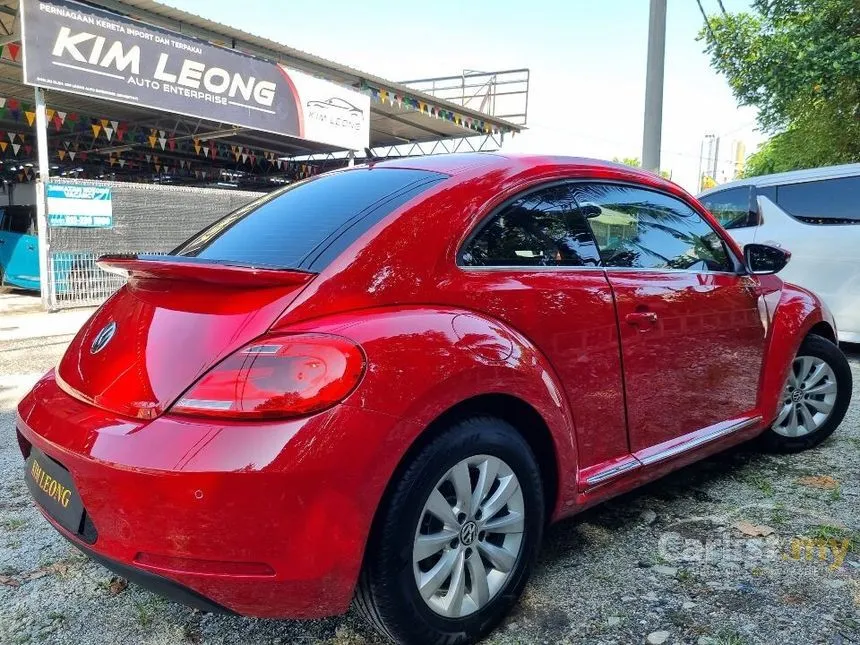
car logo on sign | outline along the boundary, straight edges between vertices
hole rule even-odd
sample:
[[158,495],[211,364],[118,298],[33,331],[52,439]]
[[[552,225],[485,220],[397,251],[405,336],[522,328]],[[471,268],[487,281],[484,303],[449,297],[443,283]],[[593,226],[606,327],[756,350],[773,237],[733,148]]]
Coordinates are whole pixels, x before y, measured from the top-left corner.
[[95,354],[102,350],[108,344],[115,334],[117,326],[115,321],[111,321],[103,328],[99,331],[92,343],[90,350],[92,354]]

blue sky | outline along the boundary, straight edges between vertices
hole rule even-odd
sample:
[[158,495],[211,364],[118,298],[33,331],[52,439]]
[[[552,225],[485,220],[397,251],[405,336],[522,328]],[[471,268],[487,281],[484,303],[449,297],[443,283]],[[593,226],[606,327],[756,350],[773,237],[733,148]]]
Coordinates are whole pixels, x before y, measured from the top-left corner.
[[[469,2],[401,2],[374,0],[328,0],[321,2],[253,0],[162,0],[167,4],[395,81],[460,73],[462,69],[494,70],[527,67],[531,70],[528,131],[506,144],[505,150],[556,153],[607,158],[641,155],[649,0],[473,0]],[[722,135],[720,158],[728,169],[734,141],[743,140],[749,154],[764,137],[755,131],[755,110],[738,107],[724,78],[714,74],[696,36],[703,23],[695,0],[668,0],[662,165],[673,173],[673,179],[691,190],[695,187],[701,140],[706,131]],[[728,12],[748,8],[749,0],[722,0]],[[718,0],[701,0],[708,12],[719,12]]]

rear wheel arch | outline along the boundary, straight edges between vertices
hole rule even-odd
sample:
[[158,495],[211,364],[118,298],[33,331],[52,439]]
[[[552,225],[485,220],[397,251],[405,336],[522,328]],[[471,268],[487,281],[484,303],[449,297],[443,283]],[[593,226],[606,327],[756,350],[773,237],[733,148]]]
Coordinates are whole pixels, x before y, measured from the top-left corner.
[[371,544],[373,536],[378,530],[380,511],[385,505],[395,485],[416,454],[424,447],[458,421],[475,417],[486,417],[497,418],[510,424],[526,441],[534,454],[540,469],[546,507],[546,517],[551,519],[561,490],[560,483],[557,449],[548,424],[532,405],[515,396],[507,394],[484,394],[474,396],[456,403],[437,416],[420,432],[401,456],[388,481],[376,509],[366,545]]
[[[423,642],[444,645],[475,642],[489,632],[507,614],[519,596],[534,564],[545,524],[542,475],[536,458],[526,437],[496,410],[478,415],[470,405],[464,412],[442,413],[409,447],[387,485],[374,517],[355,590],[354,605],[362,615],[387,637],[398,642]],[[512,547],[520,554],[510,561],[495,560],[494,551],[484,552],[481,543],[477,545],[487,568],[491,563],[511,576],[478,610],[452,616],[433,608],[415,584],[426,582],[414,563],[417,530],[427,534],[441,532],[442,522],[435,529],[422,519],[433,497],[431,484],[442,474],[454,472],[452,466],[469,463],[471,489],[477,492],[476,461],[487,455],[493,456],[515,479],[510,491],[521,490],[521,500],[512,507],[521,518],[518,530],[513,526],[495,531],[486,526],[488,533],[521,533],[522,545]],[[476,541],[484,541],[480,514],[454,505],[451,496],[455,478],[447,480],[448,491],[443,491],[437,482],[435,495],[452,506],[449,527],[461,524],[459,544],[449,544],[448,536],[443,536],[444,543],[424,544],[450,553],[460,549],[460,572],[464,565],[463,556],[470,558],[472,549],[463,532],[471,524]],[[466,572],[457,578],[462,599],[465,578],[466,592],[474,599],[474,589],[468,582],[472,567],[465,562]],[[433,563],[434,577],[450,575],[453,586],[456,573],[450,573],[457,562],[449,560],[448,572]],[[505,506],[488,513],[487,520],[509,507]],[[483,489],[480,500],[497,489]],[[428,510],[439,519],[447,516]],[[477,573],[486,575],[482,565]]]
[[550,518],[553,514],[560,490],[558,456],[554,438],[547,422],[534,407],[522,399],[512,395],[495,393],[479,395],[464,400],[447,409],[429,424],[403,457],[402,463],[425,442],[431,441],[434,437],[457,421],[472,417],[493,417],[507,422],[516,429],[529,445],[538,463],[540,469],[546,505],[546,517]]

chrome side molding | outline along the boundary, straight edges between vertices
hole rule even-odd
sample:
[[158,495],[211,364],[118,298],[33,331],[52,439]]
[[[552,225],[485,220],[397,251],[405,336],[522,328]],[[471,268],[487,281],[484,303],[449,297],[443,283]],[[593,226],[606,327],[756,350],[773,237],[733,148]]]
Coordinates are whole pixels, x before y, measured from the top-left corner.
[[625,461],[593,475],[586,480],[587,486],[593,486],[611,479],[638,467],[642,464],[636,459],[632,457],[629,460]]
[[738,422],[728,426],[719,427],[709,432],[656,453],[637,458],[644,465],[649,465],[657,463],[691,450],[722,437],[743,430],[759,423],[762,421],[762,417],[759,416]]
[[590,488],[606,482],[622,475],[641,466],[647,466],[661,462],[694,449],[725,436],[744,430],[761,422],[762,416],[758,416],[728,425],[719,424],[711,430],[700,435],[655,453],[639,457],[632,455],[624,461],[596,473],[586,479],[585,484]]

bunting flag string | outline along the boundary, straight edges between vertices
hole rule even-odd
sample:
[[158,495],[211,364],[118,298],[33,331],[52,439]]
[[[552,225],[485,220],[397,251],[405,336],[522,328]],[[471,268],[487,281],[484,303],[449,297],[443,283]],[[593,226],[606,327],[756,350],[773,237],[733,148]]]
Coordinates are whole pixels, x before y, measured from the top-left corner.
[[394,105],[402,109],[404,106],[438,119],[446,120],[466,129],[486,134],[500,134],[500,129],[489,124],[482,120],[471,117],[449,110],[400,94],[388,91],[384,89],[365,86],[365,92],[369,94],[374,102],[385,104]]
[[0,58],[16,62],[20,62],[20,51],[21,47],[19,43],[9,43],[4,45],[0,51]]
[[[291,164],[280,159],[278,153],[199,138],[178,138],[169,131],[139,127],[113,119],[85,116],[51,107],[45,107],[45,118],[57,133],[69,133],[59,138],[51,152],[61,163],[88,163],[88,151],[79,149],[76,137],[85,133],[92,138],[92,142],[81,147],[102,147],[104,142],[113,143],[122,142],[181,155],[204,156],[213,164],[264,168],[286,172],[294,178],[303,178],[319,172],[320,168],[313,164]],[[210,170],[196,167],[186,158],[164,160],[149,154],[143,156],[144,148],[137,151],[132,150],[93,158],[94,163],[107,165],[115,169],[152,169],[161,173],[180,173],[189,176],[218,176],[224,168],[209,166]],[[34,146],[27,143],[27,133],[3,130],[0,134],[0,157],[28,159],[32,156]],[[26,122],[27,126],[34,127],[36,113],[34,106],[11,97],[0,97],[0,116]],[[386,94],[386,101],[409,106],[408,97]]]

